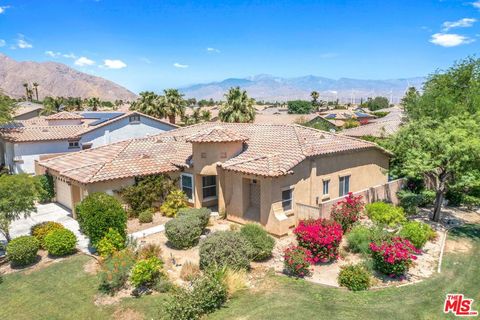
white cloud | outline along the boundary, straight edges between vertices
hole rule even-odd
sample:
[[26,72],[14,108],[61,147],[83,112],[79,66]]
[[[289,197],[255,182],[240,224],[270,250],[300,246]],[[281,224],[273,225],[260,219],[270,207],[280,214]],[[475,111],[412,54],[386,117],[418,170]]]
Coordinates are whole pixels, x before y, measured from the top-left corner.
[[6,9],[10,8],[10,6],[0,6],[0,14],[1,14],[5,13]]
[[443,23],[443,31],[447,31],[453,28],[461,28],[472,27],[473,25],[477,20],[473,18],[465,18],[455,21],[447,21]]
[[473,42],[475,40],[465,36],[457,34],[439,33],[437,33],[432,35],[430,40],[429,41],[434,44],[437,45],[445,47],[454,47],[459,45],[466,44]]
[[112,60],[113,59],[105,59],[104,62],[105,63],[101,66],[110,69],[121,69],[127,67],[127,64],[120,60],[116,59]]
[[25,40],[23,39],[18,39],[17,42],[17,47],[21,49],[28,49],[33,48],[33,45]]
[[45,55],[49,56],[50,57],[55,58],[61,55],[61,53],[60,52],[56,52],[48,50],[49,51],[45,51]]
[[188,65],[182,64],[176,62],[176,63],[173,64],[173,66],[177,68],[181,68],[184,69],[189,67]]
[[76,60],[75,60],[74,64],[78,66],[90,66],[95,64],[95,61],[92,60],[82,56]]
[[0,39],[0,47],[2,47],[6,45],[6,41],[2,39]]
[[53,58],[57,58],[61,57],[71,59],[76,59],[76,56],[72,53],[66,54],[59,52],[57,52],[49,50],[44,52],[45,54],[46,55]]
[[76,59],[76,55],[72,54],[74,53],[71,53],[67,54],[62,54],[62,57],[72,59]]
[[480,9],[480,0],[478,1],[472,2],[471,5],[476,8],[479,9]]
[[222,52],[218,49],[212,47],[208,47],[207,49],[206,47],[207,52],[214,53],[218,53]]

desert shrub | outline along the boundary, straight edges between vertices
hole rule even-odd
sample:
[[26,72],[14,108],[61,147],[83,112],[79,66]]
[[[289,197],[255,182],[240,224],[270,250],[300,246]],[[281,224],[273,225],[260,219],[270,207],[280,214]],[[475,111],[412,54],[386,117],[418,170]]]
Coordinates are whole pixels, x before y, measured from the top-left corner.
[[397,193],[397,195],[400,201],[399,205],[403,208],[406,213],[410,215],[418,213],[418,207],[424,207],[433,204],[435,197],[435,192],[431,190],[424,190],[419,193],[415,193],[411,191],[407,190],[402,190]]
[[304,247],[298,246],[289,246],[284,252],[284,270],[287,275],[298,277],[304,277],[310,275],[310,270],[311,262],[313,257],[310,251]]
[[191,247],[197,244],[200,237],[203,231],[202,227],[202,223],[198,217],[190,215],[185,215],[183,216],[177,217],[169,221],[165,225],[165,233],[169,242],[174,248],[179,249],[183,249]]
[[158,245],[153,243],[149,243],[144,245],[138,250],[137,255],[138,259],[148,259],[154,257],[161,258],[162,252],[162,248]]
[[183,264],[183,265],[180,272],[180,278],[185,281],[192,281],[197,278],[201,276],[201,272],[199,266],[196,264],[189,261],[188,261]]
[[379,243],[372,242],[370,246],[372,253],[374,268],[384,274],[393,277],[403,276],[412,264],[417,258],[415,255],[421,252],[408,240],[400,237],[395,237],[390,240]]
[[45,248],[44,243],[44,239],[46,235],[50,232],[54,230],[60,229],[64,229],[63,225],[59,223],[51,221],[47,221],[45,222],[39,223],[31,227],[31,235],[35,237],[40,243],[41,248]]
[[107,233],[104,236],[97,244],[96,248],[99,255],[103,257],[107,257],[112,255],[113,253],[121,250],[125,248],[125,240],[116,229],[109,228]]
[[272,253],[275,243],[275,241],[260,225],[251,223],[245,225],[241,227],[240,231],[241,235],[245,237],[250,244],[252,248],[252,260],[257,261],[261,261],[271,257]]
[[202,230],[206,228],[209,222],[211,211],[210,209],[201,207],[203,208],[201,208],[195,209],[197,208],[182,208],[178,210],[177,217],[185,215],[192,215],[198,217],[202,223]]
[[331,210],[331,218],[335,221],[339,223],[342,227],[344,233],[348,231],[359,218],[364,208],[364,203],[362,200],[362,196],[355,196],[350,192],[345,198],[335,204],[334,205]]
[[40,245],[39,241],[35,237],[31,236],[20,236],[10,241],[7,245],[6,249],[7,257],[13,265],[18,266],[24,266],[35,262]]
[[161,276],[162,272],[161,270],[163,263],[159,258],[155,257],[150,257],[152,258],[137,261],[133,267],[131,272],[130,281],[134,287],[146,286],[150,286],[154,284],[157,278]]
[[63,256],[76,252],[76,247],[77,239],[74,233],[67,229],[57,229],[50,232],[46,235],[44,240],[45,246],[49,254],[53,256]]
[[372,242],[385,241],[391,238],[391,234],[379,226],[367,227],[363,225],[355,225],[347,235],[347,242],[349,251],[355,253],[370,254],[370,243]]
[[432,240],[436,235],[434,230],[427,224],[422,222],[414,221],[410,221],[403,224],[402,228],[399,233],[400,237],[402,237],[409,240],[417,249],[421,249],[425,244],[428,240]]
[[140,223],[149,223],[153,221],[154,209],[149,208],[141,212],[140,213],[138,217]]
[[250,265],[250,259],[252,248],[248,242],[240,233],[229,231],[218,231],[209,235],[200,245],[200,268],[204,270],[210,267],[229,267],[233,269],[248,269]]
[[188,204],[186,195],[183,191],[178,189],[174,189],[166,196],[165,200],[159,210],[163,213],[162,214],[168,217],[173,217],[177,215],[178,210],[182,208],[186,208]]
[[367,290],[371,285],[371,275],[362,265],[358,264],[356,265],[349,265],[341,267],[341,270],[338,277],[338,281],[339,285],[347,288],[353,291],[358,291]]
[[82,231],[88,236],[93,246],[96,247],[97,243],[101,240],[108,231],[111,228],[115,229],[125,240],[126,236],[126,230],[127,216],[119,201],[115,198],[105,193],[93,193],[89,195],[76,206],[77,218]]
[[385,224],[391,227],[395,226],[405,221],[406,221],[405,215],[404,211],[402,207],[396,207],[390,204],[383,202],[375,202],[370,204],[366,205],[366,211],[368,216],[371,220],[381,224]]
[[122,200],[129,205],[132,214],[135,218],[142,212],[153,207],[156,202],[163,202],[165,198],[175,187],[176,181],[167,175],[157,175],[151,176],[137,178],[135,184],[124,188],[119,191]]
[[46,175],[41,175],[35,176],[38,188],[37,187],[38,192],[39,202],[42,203],[47,203],[52,201],[52,200],[55,196],[55,190],[54,181],[52,176],[48,174],[44,174]]
[[113,294],[117,291],[123,288],[129,277],[130,271],[135,262],[135,256],[130,250],[126,249],[125,250],[114,252],[112,256],[104,260],[101,264],[101,269],[98,275],[100,283],[99,286],[99,290],[104,293]]
[[293,231],[296,236],[299,245],[309,250],[312,255],[312,262],[316,263],[320,261],[325,262],[337,259],[339,246],[343,235],[342,226],[337,222],[320,218],[316,220],[304,220],[300,221],[298,226]]

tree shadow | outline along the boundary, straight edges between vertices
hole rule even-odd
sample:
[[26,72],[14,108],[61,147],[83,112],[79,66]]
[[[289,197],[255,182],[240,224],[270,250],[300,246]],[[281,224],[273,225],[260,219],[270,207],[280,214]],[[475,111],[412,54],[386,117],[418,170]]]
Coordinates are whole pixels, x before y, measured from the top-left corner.
[[480,225],[476,224],[464,224],[464,225],[457,227],[453,228],[449,233],[450,236],[461,238],[467,238],[476,241],[480,241]]

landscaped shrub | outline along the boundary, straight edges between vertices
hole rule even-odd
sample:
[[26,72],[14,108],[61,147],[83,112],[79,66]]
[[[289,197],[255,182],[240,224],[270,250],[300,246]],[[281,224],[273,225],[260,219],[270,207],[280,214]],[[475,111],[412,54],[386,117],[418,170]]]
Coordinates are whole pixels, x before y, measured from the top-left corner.
[[356,265],[349,265],[341,267],[341,270],[338,277],[338,281],[339,285],[348,288],[349,290],[356,291],[367,290],[371,285],[371,275],[362,265],[358,264]]
[[152,208],[148,209],[147,209],[141,212],[140,213],[138,217],[140,223],[149,223],[153,221],[154,209],[150,209]]
[[89,195],[80,203],[76,206],[77,218],[83,232],[89,237],[92,244],[95,248],[99,241],[103,238],[110,228],[115,229],[125,240],[126,236],[126,230],[127,216],[119,201],[115,198],[105,193],[94,193]]
[[45,236],[50,232],[54,230],[60,229],[64,229],[63,225],[59,223],[51,221],[47,221],[45,222],[39,223],[31,227],[31,235],[35,237],[40,243],[41,248],[45,248],[44,241]]
[[100,281],[99,288],[100,291],[106,293],[113,294],[117,291],[123,288],[127,280],[128,280],[130,271],[135,262],[135,256],[130,250],[126,249],[115,253],[110,257],[104,260],[101,265],[101,269],[98,276]]
[[310,251],[304,247],[298,246],[291,246],[284,251],[284,269],[286,274],[297,277],[304,277],[310,275],[310,268],[313,257]]
[[113,253],[121,250],[125,248],[125,240],[116,229],[109,228],[107,233],[105,235],[97,244],[96,248],[99,255],[103,257],[107,257],[112,255]]
[[253,261],[261,261],[271,257],[272,253],[275,243],[275,241],[260,225],[251,223],[245,225],[241,227],[240,231],[241,235],[245,237],[250,244],[252,248],[252,257],[251,257]]
[[7,257],[13,265],[18,266],[24,266],[35,262],[40,245],[39,241],[35,237],[31,236],[21,236],[10,241],[7,245],[6,249]]
[[150,286],[154,284],[157,278],[161,276],[162,271],[161,270],[163,263],[158,257],[152,257],[148,259],[140,260],[136,262],[132,269],[131,273],[130,280],[133,286],[137,287],[144,286]]
[[55,196],[55,190],[54,181],[52,176],[48,174],[44,174],[46,175],[41,175],[35,176],[36,182],[37,180],[38,190],[39,202],[42,203],[47,203],[52,201],[52,200]]
[[395,226],[405,221],[406,221],[405,214],[403,208],[394,206],[390,204],[383,202],[376,202],[366,205],[366,211],[368,216],[371,220],[381,224],[385,224],[391,227]]
[[373,242],[385,241],[391,238],[391,234],[379,226],[367,227],[363,225],[355,225],[346,236],[347,238],[348,248],[351,252],[355,253],[370,254],[370,243]]
[[167,195],[165,200],[159,210],[163,213],[162,214],[168,217],[173,217],[177,215],[178,210],[182,208],[186,208],[188,203],[187,198],[185,194],[182,190],[176,189],[174,190],[173,190]]
[[435,192],[431,190],[424,190],[419,193],[415,193],[411,191],[407,190],[402,190],[397,193],[397,195],[400,201],[400,206],[404,209],[405,213],[410,215],[418,213],[418,207],[424,207],[430,205],[432,205],[435,199]]
[[200,268],[204,270],[210,267],[229,267],[233,269],[248,269],[250,265],[250,259],[252,248],[248,242],[240,233],[229,231],[218,231],[206,237],[206,239],[200,243]]
[[342,227],[344,233],[348,231],[359,218],[364,208],[364,203],[362,200],[362,196],[355,196],[350,192],[344,199],[338,202],[332,207],[331,214],[331,218],[335,221],[339,223]]
[[197,244],[200,237],[203,231],[202,227],[202,223],[197,216],[189,215],[182,215],[184,216],[177,217],[169,221],[165,225],[165,233],[169,242],[171,246],[177,249],[183,249],[191,247]]
[[76,247],[77,239],[74,233],[67,229],[58,229],[50,232],[46,235],[44,241],[46,249],[50,255],[55,256],[63,256],[76,252]]
[[208,225],[211,213],[211,210],[207,208],[201,207],[203,208],[190,208],[186,207],[188,208],[182,208],[178,210],[177,217],[179,217],[185,215],[192,215],[197,217],[201,220],[202,224],[202,229],[205,229]]
[[188,261],[183,264],[183,265],[180,272],[180,278],[185,281],[192,281],[197,278],[201,276],[201,272],[199,266],[189,261]]
[[152,243],[149,243],[144,245],[138,250],[137,255],[139,259],[148,259],[152,257],[154,257],[161,258],[162,252],[162,250],[160,246],[156,244]]
[[338,250],[343,234],[342,228],[340,224],[334,221],[324,219],[320,219],[314,220],[304,220],[300,221],[298,226],[293,231],[296,236],[299,245],[309,250],[312,254],[312,263],[323,262],[327,262],[338,258]]
[[158,277],[152,286],[152,289],[156,291],[161,293],[165,293],[170,291],[174,288],[174,284],[172,284],[166,276],[162,276]]
[[417,249],[421,249],[429,239],[430,240],[434,239],[436,235],[434,230],[427,224],[422,222],[414,221],[410,221],[403,224],[402,228],[400,231],[399,235],[404,238],[409,240]]
[[371,243],[370,247],[372,251],[372,257],[374,261],[374,268],[382,273],[391,277],[396,277],[404,275],[411,265],[417,258],[414,254],[419,254],[420,250],[416,249],[414,245],[408,240],[400,237],[396,237],[378,244],[374,242]]
[[234,270],[229,268],[224,269],[224,274],[223,279],[228,293],[228,297],[232,297],[237,291],[243,290],[247,288],[247,271],[243,269]]

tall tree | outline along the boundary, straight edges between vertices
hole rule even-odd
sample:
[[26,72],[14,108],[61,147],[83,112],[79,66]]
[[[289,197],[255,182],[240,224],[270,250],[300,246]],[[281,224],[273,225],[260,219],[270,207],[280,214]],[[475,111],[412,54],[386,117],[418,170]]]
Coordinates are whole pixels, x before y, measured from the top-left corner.
[[0,124],[3,124],[8,122],[12,120],[12,117],[15,105],[15,101],[9,97],[0,93]]
[[318,92],[316,91],[312,91],[310,95],[311,95],[312,100],[311,102],[314,107],[316,107],[318,104],[318,100],[320,96]]
[[101,103],[100,99],[96,97],[93,97],[88,99],[88,105],[91,109],[93,111],[98,111],[98,107],[102,104]]
[[382,97],[378,96],[372,99],[368,97],[367,101],[362,104],[361,107],[363,107],[367,108],[371,111],[375,111],[381,109],[388,108],[389,106],[389,101],[386,97]]
[[39,100],[38,95],[38,88],[39,84],[35,82],[31,85],[33,85],[35,93],[36,99],[36,101],[39,101],[38,98]]
[[29,84],[27,83],[23,83],[23,85],[25,89],[25,100],[27,101],[31,100],[29,98]]
[[226,102],[222,106],[219,112],[219,117],[221,121],[226,122],[235,122],[246,123],[254,121],[256,112],[254,106],[255,100],[249,97],[248,96],[245,90],[241,91],[240,87],[231,87],[226,95]]
[[41,114],[46,116],[57,113],[59,112],[64,102],[64,98],[62,97],[54,97],[56,98],[50,97],[45,97],[43,101],[43,108],[41,112]]
[[165,95],[161,101],[162,105],[163,104],[165,111],[170,123],[175,124],[175,120],[176,116],[180,116],[184,115],[185,111],[186,102],[183,98],[183,94],[182,94],[176,89],[167,89],[163,91]]
[[140,96],[137,101],[132,102],[130,106],[130,110],[136,111],[155,117],[159,119],[166,117],[166,110],[164,109],[164,105],[160,103],[160,97],[153,92],[149,91],[143,91],[145,92],[140,92]]
[[401,100],[400,105],[405,108],[407,108],[414,109],[418,99],[419,99],[420,95],[418,91],[415,87],[409,87],[406,92],[404,97]]

